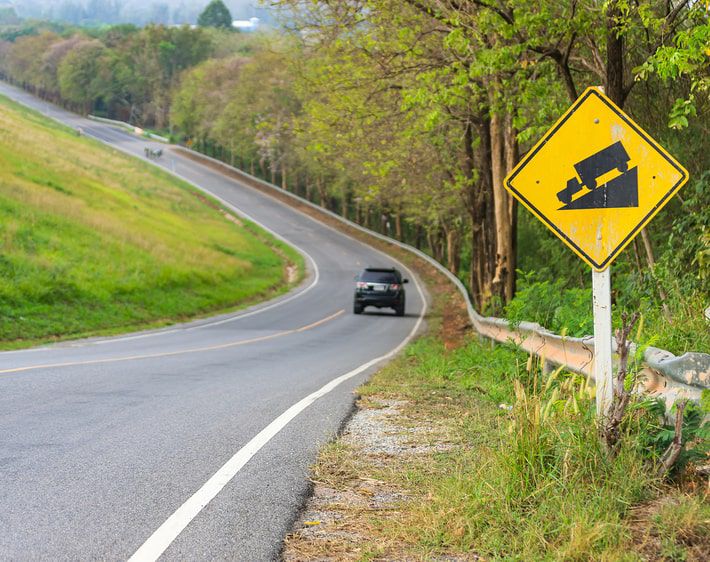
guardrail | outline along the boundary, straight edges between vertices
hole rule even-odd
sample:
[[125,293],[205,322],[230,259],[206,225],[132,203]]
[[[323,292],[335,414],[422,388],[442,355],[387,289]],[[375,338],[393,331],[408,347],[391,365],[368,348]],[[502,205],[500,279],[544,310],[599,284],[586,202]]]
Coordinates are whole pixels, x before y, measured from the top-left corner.
[[[310,201],[221,161],[185,147],[179,146],[175,148],[223,167],[251,182],[256,183],[277,193],[288,197],[365,234],[405,250],[424,260],[441,272],[456,286],[464,299],[471,324],[479,335],[501,342],[511,342],[528,352],[536,355],[551,365],[563,366],[572,371],[593,378],[594,345],[592,336],[577,338],[558,335],[535,323],[523,322],[514,328],[506,319],[481,316],[474,308],[468,292],[460,279],[441,264],[417,248],[366,228]],[[651,395],[663,397],[669,409],[676,400],[687,398],[699,402],[703,390],[710,389],[710,354],[690,352],[677,356],[667,351],[649,346],[643,352],[643,368],[639,376],[645,391]],[[90,119],[133,129],[128,123],[101,118],[89,115]],[[164,143],[169,139],[153,136]],[[636,347],[633,343],[631,352],[635,354]],[[616,355],[615,341],[612,348]]]
[[91,115],[86,116],[91,120],[124,128],[140,136],[143,136],[164,143],[169,143],[169,139],[165,137],[148,132],[141,128],[130,124],[129,123]]

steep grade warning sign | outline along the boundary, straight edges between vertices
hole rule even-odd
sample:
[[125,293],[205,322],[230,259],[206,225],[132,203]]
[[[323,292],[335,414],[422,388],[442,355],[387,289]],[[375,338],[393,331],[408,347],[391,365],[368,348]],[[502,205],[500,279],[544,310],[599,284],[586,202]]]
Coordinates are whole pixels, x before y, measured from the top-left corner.
[[627,115],[596,88],[588,88],[512,171],[505,181],[506,188],[584,260],[598,271],[605,269],[625,247],[682,186],[688,179],[687,171]]

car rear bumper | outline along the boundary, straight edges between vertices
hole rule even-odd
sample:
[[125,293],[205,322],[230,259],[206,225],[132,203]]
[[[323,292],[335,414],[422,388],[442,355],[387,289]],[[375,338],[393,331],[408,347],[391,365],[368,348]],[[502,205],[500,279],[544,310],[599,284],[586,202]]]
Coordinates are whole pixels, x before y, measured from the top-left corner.
[[403,295],[381,295],[359,294],[355,294],[355,303],[364,306],[393,307],[401,305],[404,301]]

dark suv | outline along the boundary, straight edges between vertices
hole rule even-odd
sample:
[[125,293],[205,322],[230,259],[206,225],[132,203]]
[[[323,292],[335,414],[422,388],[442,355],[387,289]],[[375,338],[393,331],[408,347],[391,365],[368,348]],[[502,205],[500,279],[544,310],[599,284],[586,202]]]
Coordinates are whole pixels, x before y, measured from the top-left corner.
[[353,310],[354,314],[361,314],[366,306],[373,306],[379,308],[385,307],[394,309],[397,316],[404,316],[405,308],[405,290],[403,285],[408,283],[408,279],[402,277],[401,272],[393,268],[366,268],[360,275],[356,276],[356,285]]

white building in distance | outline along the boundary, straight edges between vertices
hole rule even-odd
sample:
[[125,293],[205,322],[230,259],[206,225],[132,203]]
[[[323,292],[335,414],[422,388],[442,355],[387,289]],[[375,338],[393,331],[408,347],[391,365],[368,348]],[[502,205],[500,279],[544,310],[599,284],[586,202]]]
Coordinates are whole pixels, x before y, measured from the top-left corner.
[[256,17],[253,17],[248,20],[234,20],[232,23],[232,27],[240,31],[248,32],[255,31],[258,29],[260,23],[260,19]]

